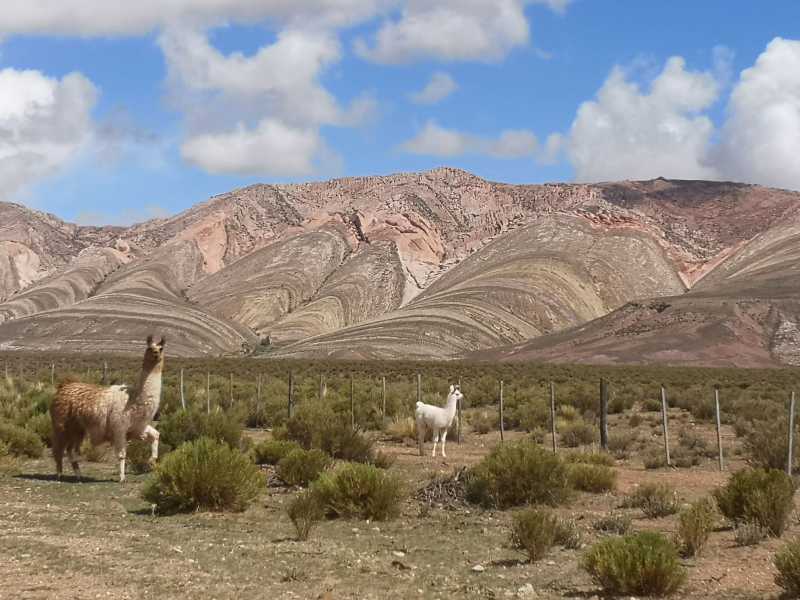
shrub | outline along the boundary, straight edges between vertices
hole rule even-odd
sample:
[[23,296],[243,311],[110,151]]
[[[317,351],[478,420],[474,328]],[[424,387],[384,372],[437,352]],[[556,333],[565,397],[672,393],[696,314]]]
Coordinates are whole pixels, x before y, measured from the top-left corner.
[[230,510],[243,511],[256,497],[265,484],[264,477],[257,466],[238,450],[218,441],[203,437],[183,445],[163,459],[145,484],[143,498],[157,506],[162,513],[186,512],[201,509],[216,511]]
[[642,416],[638,413],[634,413],[630,415],[628,421],[628,425],[631,429],[635,429],[641,424],[643,420]]
[[331,465],[331,459],[327,454],[317,449],[306,450],[299,448],[292,451],[277,463],[277,476],[285,483],[290,486],[304,486],[317,479],[322,472]]
[[39,436],[35,433],[27,429],[12,424],[7,422],[0,422],[0,441],[4,442],[7,447],[10,454],[16,456],[26,456],[32,458],[37,458],[41,457],[44,451],[44,446]]
[[666,458],[663,449],[650,449],[643,455],[642,459],[644,467],[649,470],[652,469],[656,469],[666,467]]
[[416,439],[416,426],[414,418],[410,417],[405,417],[401,418],[395,417],[392,421],[385,426],[384,431],[385,435],[392,441],[401,442],[407,439]]
[[255,464],[268,464],[275,465],[292,451],[302,448],[297,442],[286,440],[263,440],[254,446],[252,453]]
[[779,537],[783,532],[793,507],[794,485],[792,479],[780,470],[746,469],[733,474],[725,486],[714,491],[713,495],[722,514],[736,525],[745,521],[755,522],[769,531],[771,535]]
[[372,465],[355,463],[345,463],[332,472],[322,474],[312,487],[313,492],[328,517],[358,517],[375,520],[386,520],[396,517],[399,513],[404,494],[402,483],[397,477]]
[[788,543],[777,552],[774,558],[774,563],[778,573],[775,578],[776,584],[787,592],[790,597],[800,597],[800,538]]
[[25,424],[25,428],[35,433],[46,447],[51,447],[52,443],[52,420],[48,412],[43,414],[37,414],[28,419]]
[[757,545],[769,536],[769,532],[759,524],[752,522],[745,522],[735,527],[734,532],[734,541],[737,546],[752,546]]
[[595,441],[595,432],[593,427],[587,423],[579,421],[568,423],[561,428],[560,432],[560,441],[563,446],[568,447],[577,447],[583,445],[588,445]]
[[678,512],[678,502],[675,491],[667,484],[650,484],[641,485],[632,495],[628,497],[624,504],[626,507],[641,508],[646,518],[657,518],[667,516]]
[[[126,454],[126,463],[129,470],[134,473],[139,474],[148,472],[152,470],[152,465],[150,461],[151,453],[151,444],[142,440],[133,440],[128,444]],[[160,450],[163,452],[163,448]]]
[[682,543],[685,554],[689,556],[699,555],[705,545],[714,526],[715,520],[715,508],[713,502],[708,498],[704,498],[694,503],[688,508],[681,512],[679,516],[678,535]]
[[557,526],[555,539],[555,543],[569,549],[578,549],[581,545],[581,532],[574,520],[565,518],[559,518],[557,522]]
[[589,453],[587,452],[571,452],[564,455],[564,458],[567,463],[577,463],[594,465],[615,466],[615,459],[610,455],[604,452]]
[[633,431],[629,431],[622,433],[609,435],[608,444],[609,452],[618,458],[626,458],[628,455],[631,448],[636,442],[638,438],[637,432]]
[[615,594],[650,595],[660,596],[672,594],[682,585],[686,577],[685,571],[680,564],[677,550],[673,543],[661,534],[650,532],[641,532],[618,538],[609,538],[601,541],[592,547],[583,557],[582,566],[605,591]]
[[373,463],[375,458],[374,442],[359,431],[355,431],[349,423],[338,422],[330,424],[321,433],[321,438],[319,448],[334,458],[346,461],[364,463]]
[[186,442],[193,441],[203,437],[228,444],[232,448],[239,448],[242,435],[242,422],[235,417],[224,412],[213,412],[209,414],[198,410],[182,410],[163,417],[159,424],[160,439],[171,447],[176,448]]
[[514,547],[525,552],[530,562],[535,562],[544,557],[555,543],[559,526],[558,519],[548,511],[534,508],[529,508],[516,513],[513,517],[511,536],[511,542]]
[[[766,469],[785,470],[788,450],[787,428],[783,420],[768,421],[760,420],[754,422],[748,427],[745,437],[744,446],[750,457],[751,462],[754,466]],[[797,457],[800,450],[800,436],[795,436],[793,456]]]
[[594,493],[600,493],[610,491],[615,488],[617,475],[613,468],[597,464],[589,464],[579,463],[569,465],[569,479],[572,486],[576,489],[583,491]]
[[383,451],[379,451],[375,453],[372,464],[378,468],[383,469],[388,469],[395,463],[396,457]]
[[467,478],[467,500],[488,507],[506,508],[528,504],[544,504],[555,506],[564,503],[569,499],[571,491],[566,465],[559,457],[543,449],[531,440],[522,440],[517,442],[503,444],[494,448],[481,462],[472,469]]
[[79,452],[81,457],[88,462],[97,463],[104,462],[109,450],[109,445],[105,443],[102,443],[96,446],[92,444],[89,439],[85,439],[82,443]]
[[630,530],[632,524],[632,520],[628,515],[620,514],[612,514],[601,518],[594,522],[593,527],[597,531],[619,535],[627,534]]
[[324,518],[324,511],[317,496],[307,489],[301,493],[292,500],[287,508],[287,513],[295,528],[298,540],[303,541],[307,540],[312,527]]
[[11,454],[8,445],[0,439],[0,473],[10,474],[11,475],[18,474],[19,470],[19,459],[15,456]]
[[495,428],[496,422],[496,418],[492,416],[486,411],[477,412],[472,414],[468,420],[473,432],[483,435],[488,433]]

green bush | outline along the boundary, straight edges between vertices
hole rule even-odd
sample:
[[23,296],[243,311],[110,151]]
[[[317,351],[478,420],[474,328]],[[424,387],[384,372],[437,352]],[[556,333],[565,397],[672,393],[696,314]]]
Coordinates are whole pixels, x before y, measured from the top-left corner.
[[44,445],[48,447],[52,447],[52,420],[49,413],[42,413],[40,414],[36,414],[29,418],[25,424],[25,428],[35,433],[41,440]]
[[236,417],[221,411],[208,414],[199,410],[182,410],[163,417],[159,424],[160,440],[171,447],[176,448],[186,442],[193,441],[203,437],[228,444],[232,448],[239,448],[242,437],[242,422]]
[[[744,443],[745,449],[749,456],[753,465],[764,469],[785,470],[788,452],[787,427],[784,420],[773,421],[758,420],[751,423],[747,430]],[[797,458],[800,451],[800,436],[794,436],[794,447],[793,456]]]
[[685,570],[680,564],[677,550],[674,544],[661,534],[650,532],[641,532],[620,537],[608,538],[595,544],[583,557],[582,566],[606,592],[620,595],[663,596],[672,594],[682,585],[686,577]]
[[624,501],[624,506],[634,508],[641,508],[646,518],[657,518],[674,514],[678,511],[679,505],[675,491],[669,485],[658,483],[649,483],[641,486],[631,495]]
[[469,473],[467,479],[467,500],[488,507],[506,508],[528,504],[544,504],[554,506],[562,504],[568,500],[571,494],[568,471],[564,462],[556,455],[543,449],[532,440],[521,440],[516,442],[503,444],[496,447],[477,465]]
[[164,457],[146,482],[143,492],[144,499],[156,505],[161,513],[187,512],[201,509],[215,511],[242,511],[255,499],[265,484],[264,476],[256,465],[238,450],[218,441],[203,437],[197,440],[186,443]]
[[320,450],[315,449],[307,450],[299,448],[292,451],[277,463],[277,476],[285,483],[290,486],[305,486],[317,479],[322,472],[329,467],[332,461],[328,455]]
[[683,549],[686,555],[691,556],[699,555],[704,547],[715,524],[715,506],[709,498],[704,498],[694,503],[688,508],[682,511],[679,516],[678,535],[682,543]]
[[372,465],[356,463],[346,463],[341,465],[332,472],[323,473],[312,486],[312,490],[327,516],[348,518],[353,517],[376,520],[388,520],[399,515],[401,504],[405,496],[402,483],[399,478],[388,472]]
[[569,549],[578,549],[581,545],[581,532],[574,520],[565,518],[559,518],[557,522],[557,526],[555,539],[555,543]]
[[535,562],[543,558],[555,543],[559,527],[558,518],[547,511],[541,509],[530,508],[515,513],[512,521],[511,540],[512,546],[525,552],[530,562]]
[[745,547],[758,545],[769,536],[769,531],[758,524],[753,522],[744,522],[734,528],[734,540],[736,545]]
[[306,449],[316,448],[328,453],[333,458],[350,462],[373,463],[375,459],[374,441],[369,438],[359,431],[353,429],[351,423],[340,415],[336,415],[328,406],[320,406],[318,402],[310,402],[298,410],[297,414],[287,421],[286,432],[287,439],[295,441]]
[[774,564],[778,572],[775,578],[776,584],[788,593],[788,595],[795,598],[800,597],[800,539],[795,539],[784,546],[777,552],[774,558]]
[[297,442],[286,440],[263,440],[255,445],[252,452],[255,464],[269,464],[274,465],[294,450],[301,449],[301,446]]
[[746,469],[733,474],[725,486],[714,491],[713,495],[722,514],[736,525],[742,522],[754,522],[769,531],[771,535],[778,537],[782,535],[793,507],[794,485],[792,479],[780,470]]
[[[150,461],[151,453],[151,444],[142,440],[134,440],[128,443],[126,454],[126,460],[127,468],[132,472],[138,474],[145,473],[151,471],[153,466]],[[163,452],[163,448],[160,450]]]
[[324,518],[324,511],[317,496],[307,489],[295,497],[290,503],[287,508],[287,513],[295,528],[298,540],[303,541],[307,540],[311,529],[320,521]]
[[631,530],[632,520],[630,516],[622,514],[612,514],[601,518],[593,523],[593,528],[598,531],[605,533],[609,533],[619,535],[625,535]]
[[652,448],[644,453],[642,457],[643,464],[646,469],[656,469],[666,467],[666,457],[663,449],[659,448]]
[[572,451],[563,455],[564,459],[567,463],[578,463],[594,465],[601,465],[610,467],[615,465],[615,460],[610,454],[603,452],[587,453],[589,452],[576,452]]
[[8,448],[9,453],[16,456],[26,456],[32,458],[37,458],[41,457],[44,451],[44,446],[39,436],[34,432],[7,422],[0,422],[0,441],[4,442]]
[[109,451],[110,446],[106,443],[102,443],[97,446],[93,445],[89,439],[84,439],[79,449],[79,453],[82,458],[88,462],[95,463],[100,463],[104,462]]
[[576,463],[568,466],[570,484],[576,489],[583,491],[594,493],[600,493],[610,491],[615,488],[617,475],[613,468],[597,464],[592,464]]
[[561,445],[568,447],[578,447],[584,445],[589,445],[595,441],[595,429],[589,424],[582,421],[566,423],[559,431]]
[[638,439],[638,433],[635,431],[628,431],[621,433],[609,434],[608,445],[609,452],[618,458],[626,458],[628,455],[631,449]]

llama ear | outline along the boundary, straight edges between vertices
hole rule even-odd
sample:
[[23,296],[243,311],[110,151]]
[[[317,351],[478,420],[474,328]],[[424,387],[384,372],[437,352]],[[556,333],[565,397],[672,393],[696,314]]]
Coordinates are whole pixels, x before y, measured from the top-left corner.
[[153,336],[152,334],[148,336],[146,342],[148,346],[151,346],[153,342]]
[[163,349],[166,339],[163,335],[158,345],[159,347]]
[[451,385],[450,388],[450,394],[452,394],[455,390],[455,386],[453,385]]

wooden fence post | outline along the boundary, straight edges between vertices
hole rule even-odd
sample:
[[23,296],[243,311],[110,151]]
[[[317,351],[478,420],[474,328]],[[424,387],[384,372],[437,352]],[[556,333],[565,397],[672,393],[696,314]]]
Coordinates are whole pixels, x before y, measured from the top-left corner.
[[555,399],[555,389],[554,384],[551,380],[550,385],[550,411],[551,423],[552,445],[554,455],[557,451],[556,434],[556,422]]
[[668,416],[667,411],[667,399],[665,387],[662,384],[661,389],[662,411],[662,423],[664,439],[666,463],[667,466],[671,466],[671,461],[670,457],[669,444]]
[[293,414],[293,400],[294,382],[292,373],[290,370],[289,374],[288,399],[288,418],[291,419]]
[[386,415],[386,378],[384,375],[382,378],[382,410],[381,408],[382,423],[385,419]]
[[320,402],[324,400],[326,393],[325,386],[325,382],[324,375],[320,374],[319,380],[318,398]]
[[354,391],[354,379],[352,375],[350,375],[350,404],[351,422],[351,426],[354,431],[356,428],[355,412]]
[[104,361],[103,364],[102,380],[101,381],[102,385],[107,385],[107,361]]
[[207,410],[207,414],[210,414],[210,372],[207,371],[206,386],[206,392]]
[[500,429],[500,441],[503,442],[504,440],[504,396],[503,398],[504,383],[502,378],[499,383],[499,407]]
[[421,402],[422,400],[422,391],[421,374],[417,372],[417,402]]
[[790,397],[789,414],[788,445],[788,452],[786,469],[787,475],[791,476],[793,468],[793,446],[794,430],[795,408],[795,393],[793,390]]
[[233,382],[233,374],[231,371],[229,374],[229,408],[233,406],[234,401],[233,388],[234,383]]
[[719,398],[719,387],[716,385],[714,394],[715,398],[715,415],[719,462],[719,467],[720,471],[724,471],[724,466],[723,451],[721,433],[720,407]]
[[182,410],[186,410],[185,396],[184,389],[184,370],[182,367],[180,370],[180,395]]
[[[462,401],[460,397],[457,406],[457,443],[460,444],[462,443]],[[461,392],[461,387],[462,381],[460,376],[458,382],[458,388]]]
[[608,449],[608,382],[603,378],[601,378],[600,383],[600,446],[602,450],[607,451]]
[[260,418],[261,400],[261,395],[262,375],[259,373],[257,377],[257,382],[256,405],[256,410]]
[[51,386],[55,385],[54,384],[54,373],[55,369],[54,367],[54,363],[51,363],[50,378]]

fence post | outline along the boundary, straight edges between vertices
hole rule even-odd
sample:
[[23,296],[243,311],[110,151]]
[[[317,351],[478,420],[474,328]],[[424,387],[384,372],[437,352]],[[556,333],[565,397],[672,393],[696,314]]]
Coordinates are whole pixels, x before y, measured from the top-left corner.
[[385,419],[386,415],[386,379],[384,375],[382,378],[382,410],[381,408],[382,423]]
[[293,398],[294,382],[292,373],[290,370],[289,374],[288,399],[288,418],[291,419],[293,412]]
[[51,369],[50,378],[51,386],[55,385],[54,384],[54,363],[51,363]]
[[795,408],[795,393],[793,390],[790,397],[789,414],[788,446],[788,453],[786,469],[787,475],[792,476],[793,458],[793,444],[794,430]]
[[720,412],[719,393],[719,387],[715,385],[715,390],[714,394],[715,398],[715,415],[719,462],[719,467],[720,471],[724,471],[723,449],[722,445]]
[[233,390],[233,374],[231,371],[229,374],[229,408],[233,406],[234,401]]
[[207,371],[206,386],[206,392],[207,410],[207,414],[210,414],[210,372]]
[[[459,398],[457,406],[457,443],[461,445],[462,439],[462,400],[463,399]],[[458,382],[458,388],[461,392],[461,385],[462,381],[460,376]]]
[[320,402],[325,398],[326,393],[325,388],[325,384],[324,375],[320,374],[319,379],[319,381],[318,398]]
[[422,400],[422,391],[421,374],[417,372],[417,402],[421,402]]
[[667,466],[671,466],[671,463],[669,447],[669,433],[668,426],[667,403],[666,389],[663,384],[661,387],[662,413],[662,421],[664,440],[666,462]]
[[354,380],[352,374],[350,376],[350,403],[351,423],[351,427],[354,431],[356,428],[355,414],[354,391]]
[[182,367],[180,370],[180,395],[182,410],[186,410],[185,396],[184,391],[184,370]]
[[106,385],[107,383],[107,361],[104,361],[103,364],[102,385]]
[[555,455],[557,451],[556,434],[556,423],[555,400],[555,390],[554,383],[550,380],[550,411],[551,423],[552,445],[553,452]]
[[600,445],[602,450],[607,451],[608,449],[608,382],[603,378],[601,378],[600,383]]
[[499,383],[499,406],[500,428],[500,441],[503,442],[504,440],[504,400],[503,395],[504,383],[502,378]]
[[257,384],[256,405],[256,409],[260,419],[261,401],[261,395],[262,375],[259,373],[257,377]]

